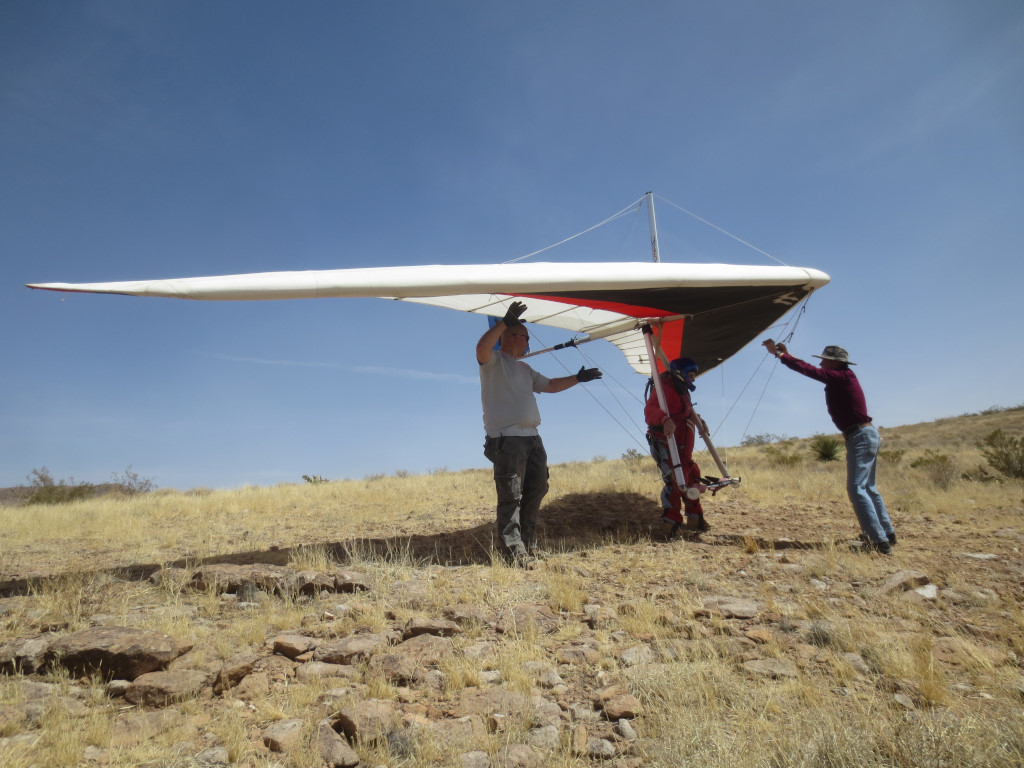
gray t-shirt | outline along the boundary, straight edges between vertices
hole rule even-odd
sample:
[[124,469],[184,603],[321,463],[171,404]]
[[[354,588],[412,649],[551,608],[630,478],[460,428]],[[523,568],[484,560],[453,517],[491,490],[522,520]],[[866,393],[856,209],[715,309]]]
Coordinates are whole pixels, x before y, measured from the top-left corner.
[[528,365],[497,349],[487,363],[479,365],[484,424],[488,437],[513,436],[536,436],[541,419],[539,409],[534,394],[543,391],[549,383],[548,378],[536,372]]

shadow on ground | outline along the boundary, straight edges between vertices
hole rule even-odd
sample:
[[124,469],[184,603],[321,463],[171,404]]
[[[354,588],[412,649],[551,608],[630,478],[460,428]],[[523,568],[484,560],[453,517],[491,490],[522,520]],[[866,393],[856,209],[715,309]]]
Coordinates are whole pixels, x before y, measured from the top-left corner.
[[[470,528],[425,534],[401,535],[377,538],[356,538],[335,542],[310,542],[293,547],[273,547],[269,549],[219,554],[203,558],[185,558],[169,563],[136,564],[95,570],[91,573],[130,580],[145,580],[164,567],[192,568],[212,563],[287,565],[311,547],[322,547],[341,565],[368,559],[402,560],[420,565],[436,564],[450,566],[491,564],[497,548],[495,522],[490,521]],[[649,497],[624,492],[577,494],[564,496],[542,506],[538,528],[538,544],[551,553],[570,552],[604,546],[610,542],[669,541],[669,526],[661,521],[661,507]],[[766,549],[819,547],[822,542],[800,542],[788,539],[764,541],[746,536],[711,533],[700,537],[701,543]],[[0,581],[0,596],[26,594],[48,579],[59,578],[61,573]]]

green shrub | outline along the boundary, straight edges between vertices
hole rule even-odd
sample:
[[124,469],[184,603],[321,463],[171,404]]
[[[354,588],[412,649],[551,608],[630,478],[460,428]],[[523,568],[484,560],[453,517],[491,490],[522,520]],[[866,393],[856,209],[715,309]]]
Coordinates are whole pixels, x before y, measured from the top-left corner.
[[928,478],[938,487],[943,490],[948,490],[960,476],[955,463],[949,456],[937,452],[931,449],[927,449],[922,457],[911,463],[911,467],[923,470]]
[[635,448],[629,448],[622,454],[621,459],[632,462],[636,462],[643,461],[649,458],[648,455],[643,453]]
[[45,466],[39,469],[33,469],[28,477],[33,490],[26,500],[25,504],[59,504],[84,499],[96,495],[96,488],[90,483],[75,483],[73,479],[56,481]]
[[893,449],[891,450],[879,450],[878,455],[879,459],[893,465],[896,465],[900,463],[906,452],[904,449]]
[[821,434],[814,437],[810,442],[809,446],[816,459],[821,462],[827,462],[838,461],[840,454],[844,449],[844,443],[838,438],[832,435],[825,435]]
[[765,453],[772,465],[783,467],[792,467],[800,464],[802,460],[802,456],[796,452],[791,452],[789,444],[784,444],[779,446],[769,445],[765,447]]
[[1024,438],[1013,438],[1005,435],[1001,429],[996,429],[984,438],[982,443],[978,444],[982,454],[992,467],[1008,478],[1019,479],[1024,479]]
[[307,475],[303,475],[302,477],[307,484],[320,484],[329,483],[330,481],[322,476],[316,475],[311,476]]

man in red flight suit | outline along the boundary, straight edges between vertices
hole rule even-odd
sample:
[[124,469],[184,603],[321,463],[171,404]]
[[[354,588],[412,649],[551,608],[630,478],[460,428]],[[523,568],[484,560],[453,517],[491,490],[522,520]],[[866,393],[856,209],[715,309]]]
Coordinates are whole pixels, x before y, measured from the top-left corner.
[[[698,370],[696,363],[687,357],[672,361],[669,371],[660,374],[669,414],[662,410],[653,386],[645,407],[645,421],[648,426],[647,436],[652,456],[661,470],[665,482],[661,495],[664,521],[678,525],[683,523],[688,531],[702,532],[708,530],[699,496],[703,489],[700,470],[692,456],[694,446],[698,415],[694,413],[690,396]],[[691,490],[692,499],[677,486],[667,440],[676,440],[686,486]],[[685,509],[685,519],[680,512]]]

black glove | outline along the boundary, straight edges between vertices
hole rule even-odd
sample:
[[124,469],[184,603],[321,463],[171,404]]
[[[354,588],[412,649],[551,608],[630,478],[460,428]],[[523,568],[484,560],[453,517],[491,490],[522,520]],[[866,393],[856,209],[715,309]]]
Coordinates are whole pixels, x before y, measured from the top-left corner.
[[506,327],[510,327],[522,325],[520,317],[527,309],[525,303],[518,301],[514,301],[508,308],[503,320]]
[[597,368],[588,368],[581,367],[579,371],[575,376],[578,382],[588,382],[602,377],[602,372]]

